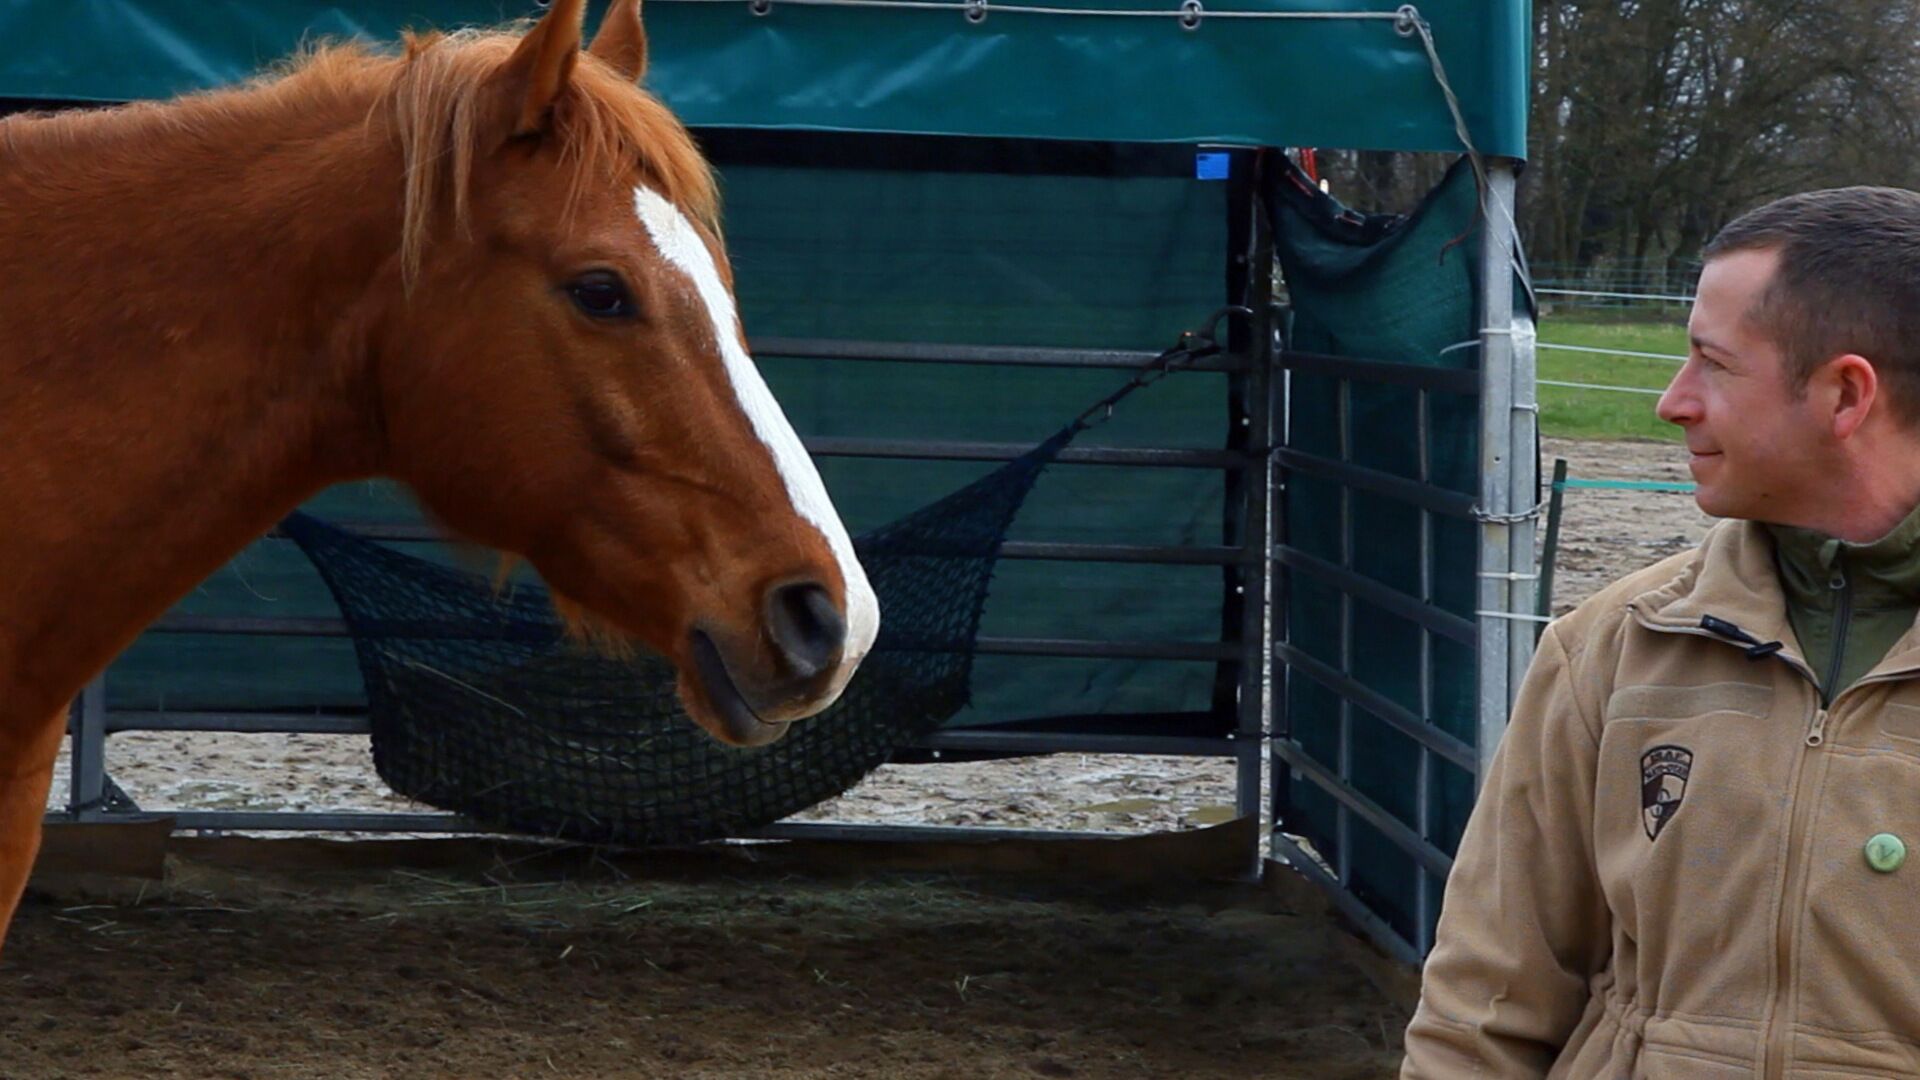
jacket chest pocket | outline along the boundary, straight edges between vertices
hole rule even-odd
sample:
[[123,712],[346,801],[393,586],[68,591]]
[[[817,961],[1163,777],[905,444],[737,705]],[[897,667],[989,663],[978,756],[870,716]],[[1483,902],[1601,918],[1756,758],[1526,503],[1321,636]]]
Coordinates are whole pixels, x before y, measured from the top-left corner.
[[[1606,709],[1607,720],[1678,721],[1701,719],[1715,713],[1727,713],[1763,719],[1772,712],[1774,692],[1772,686],[1743,682],[1723,682],[1680,686],[1644,685],[1618,688],[1610,697]],[[1916,739],[1920,739],[1920,710],[1916,710]]]
[[[1700,818],[1709,817],[1749,827],[1772,816],[1790,760],[1794,733],[1771,716],[1775,690],[1766,684],[1726,682],[1689,685],[1641,685],[1618,688],[1608,699],[1602,743],[1602,774],[1598,780],[1604,831],[1621,833],[1634,862],[1662,861],[1654,848],[1685,818],[1689,834],[1700,834]],[[1691,846],[1678,840],[1673,847]]]
[[1740,941],[1770,941],[1770,901],[1778,873],[1779,840],[1785,823],[1784,797],[1802,737],[1799,723],[1776,715],[1776,688],[1765,683],[1731,682],[1622,686],[1608,698],[1596,781],[1595,840],[1599,876],[1621,931],[1639,944],[1636,983],[1659,1007],[1715,1015],[1763,1009],[1763,951],[1736,947]]
[[1920,756],[1920,706],[1889,702],[1876,709],[1879,732],[1886,737],[1891,748],[1910,755]]

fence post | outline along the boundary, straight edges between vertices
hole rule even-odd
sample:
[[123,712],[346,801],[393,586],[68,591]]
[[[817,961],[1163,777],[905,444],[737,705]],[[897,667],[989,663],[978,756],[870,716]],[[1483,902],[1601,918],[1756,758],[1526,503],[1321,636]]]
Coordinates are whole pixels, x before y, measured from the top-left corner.
[[71,777],[67,811],[76,820],[89,820],[99,815],[106,801],[106,773],[104,763],[106,732],[106,677],[104,673],[94,677],[83,689],[70,709]]

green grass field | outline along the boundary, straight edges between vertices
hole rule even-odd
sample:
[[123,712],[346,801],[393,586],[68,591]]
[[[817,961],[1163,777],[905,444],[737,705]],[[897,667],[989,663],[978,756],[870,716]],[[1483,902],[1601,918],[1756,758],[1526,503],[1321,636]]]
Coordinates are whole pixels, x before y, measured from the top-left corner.
[[[1674,360],[1560,350],[1547,346],[1566,345],[1680,357],[1688,350],[1684,314],[1677,310],[1668,321],[1618,321],[1599,313],[1569,311],[1542,317],[1539,328],[1538,378],[1549,381],[1642,388],[1656,391],[1664,388],[1680,365]],[[1541,385],[1539,389],[1542,432],[1549,436],[1575,438],[1640,438],[1678,442],[1680,429],[1658,419],[1654,412],[1656,395]]]

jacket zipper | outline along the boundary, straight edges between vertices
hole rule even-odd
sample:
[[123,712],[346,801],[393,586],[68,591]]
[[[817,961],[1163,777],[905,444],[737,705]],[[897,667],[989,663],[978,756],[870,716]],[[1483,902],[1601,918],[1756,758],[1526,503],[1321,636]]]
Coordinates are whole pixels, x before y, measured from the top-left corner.
[[1796,762],[1793,781],[1789,791],[1790,817],[1787,837],[1782,894],[1776,920],[1776,985],[1770,1000],[1764,1023],[1764,1076],[1769,1080],[1784,1078],[1788,1028],[1783,1015],[1793,994],[1796,957],[1792,945],[1798,930],[1805,886],[1802,850],[1812,800],[1801,798],[1812,756],[1824,743],[1824,732],[1829,716],[1827,708],[1815,708]]
[[1835,595],[1835,625],[1825,682],[1817,688],[1822,706],[1814,712],[1798,761],[1790,794],[1791,811],[1787,844],[1783,893],[1776,923],[1776,989],[1766,1019],[1765,1077],[1784,1078],[1789,1028],[1786,1015],[1795,996],[1797,957],[1794,947],[1804,907],[1805,884],[1802,851],[1812,800],[1800,797],[1813,755],[1824,743],[1824,733],[1832,705],[1844,688],[1839,684],[1843,673],[1852,613],[1852,590],[1842,562],[1836,560],[1828,587]]
[[1826,681],[1821,688],[1822,703],[1829,705],[1842,689],[1839,684],[1844,665],[1845,653],[1852,613],[1852,591],[1842,562],[1836,560],[1829,588],[1836,593],[1836,607],[1835,630]]

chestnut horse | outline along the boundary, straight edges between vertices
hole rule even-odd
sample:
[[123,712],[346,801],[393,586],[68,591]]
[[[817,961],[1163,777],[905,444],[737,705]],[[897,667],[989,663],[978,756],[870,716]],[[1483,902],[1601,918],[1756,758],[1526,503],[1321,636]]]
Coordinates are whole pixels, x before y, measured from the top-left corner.
[[647,51],[637,0],[616,0],[590,47],[581,51],[584,0],[558,0],[530,30],[410,37],[402,56],[346,45],[315,50],[275,78],[168,103],[0,121],[0,862],[0,936],[14,911],[33,858],[68,701],[155,617],[306,498],[333,483],[381,475],[400,480],[450,533],[529,560],[575,618],[657,651],[677,666],[679,695],[693,719],[726,743],[763,744],[836,699],[878,632],[878,604],[812,463],[747,356],[718,230],[715,179],[684,127],[638,84]]

